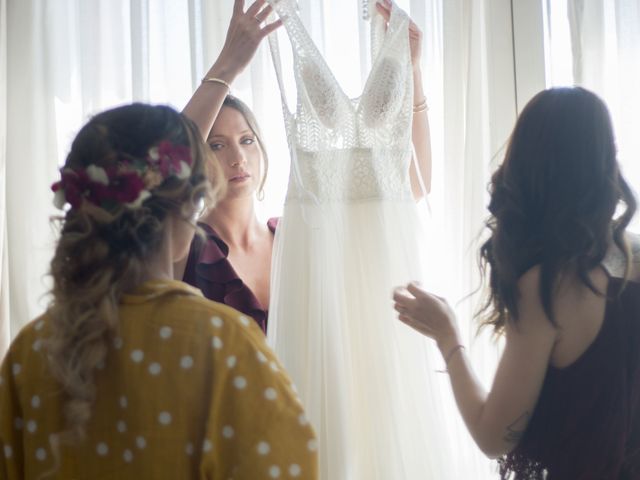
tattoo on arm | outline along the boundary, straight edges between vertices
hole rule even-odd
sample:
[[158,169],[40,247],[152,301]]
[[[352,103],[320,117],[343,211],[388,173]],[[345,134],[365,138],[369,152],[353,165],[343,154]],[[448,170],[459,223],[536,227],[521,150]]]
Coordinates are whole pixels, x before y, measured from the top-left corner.
[[522,437],[525,431],[531,415],[528,411],[520,415],[517,419],[507,426],[505,436],[504,434],[503,440],[508,443],[517,444]]

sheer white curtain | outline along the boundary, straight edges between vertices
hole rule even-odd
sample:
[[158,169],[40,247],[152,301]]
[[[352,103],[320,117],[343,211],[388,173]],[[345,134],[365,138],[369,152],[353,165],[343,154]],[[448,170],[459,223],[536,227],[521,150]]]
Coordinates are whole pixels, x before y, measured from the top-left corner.
[[[80,0],[57,0],[51,3],[32,0],[1,0],[0,21],[0,113],[0,182],[4,182],[0,207],[0,258],[2,269],[0,297],[0,358],[3,354],[9,338],[15,336],[21,326],[44,311],[47,303],[47,273],[55,238],[49,219],[55,212],[51,205],[50,185],[56,179],[58,166],[63,162],[74,134],[90,115],[109,107],[133,101],[168,103],[180,109],[189,98],[201,69],[206,44],[196,33],[202,30],[202,22],[211,9],[194,0],[102,0],[87,2]],[[218,31],[223,27],[212,24],[211,29]]]
[[[574,82],[597,93],[606,101],[612,114],[620,160],[625,175],[634,188],[636,193],[640,192],[640,123],[640,32],[640,0],[568,0],[568,15],[571,37]],[[636,231],[640,231],[640,220],[637,215],[631,228]]]

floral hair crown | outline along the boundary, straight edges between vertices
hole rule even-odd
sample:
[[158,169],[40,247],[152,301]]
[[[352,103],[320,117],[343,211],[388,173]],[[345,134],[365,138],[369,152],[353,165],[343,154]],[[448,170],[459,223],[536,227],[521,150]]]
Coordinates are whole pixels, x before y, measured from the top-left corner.
[[148,150],[148,154],[144,159],[131,157],[120,160],[117,165],[104,168],[94,165],[79,169],[65,168],[61,170],[61,180],[51,186],[54,193],[54,205],[61,210],[66,203],[70,203],[72,209],[78,209],[86,201],[105,210],[112,210],[121,205],[131,209],[139,208],[147,198],[151,196],[151,191],[170,177],[181,179],[190,178],[193,161],[189,147],[172,143],[168,141],[163,141]]

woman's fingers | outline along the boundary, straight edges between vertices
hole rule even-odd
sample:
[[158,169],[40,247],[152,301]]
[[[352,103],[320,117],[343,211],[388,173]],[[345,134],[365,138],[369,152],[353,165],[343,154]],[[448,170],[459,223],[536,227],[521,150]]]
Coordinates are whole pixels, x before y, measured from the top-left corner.
[[255,15],[255,19],[260,23],[261,23],[268,18],[268,17],[271,13],[273,9],[271,5],[267,5],[266,7],[261,10]]
[[408,307],[403,303],[396,302],[395,304],[394,302],[394,309],[399,313],[409,315]]
[[255,17],[263,6],[265,4],[266,0],[257,0],[246,10],[246,15],[250,16]]
[[418,282],[411,282],[406,287],[407,291],[417,298],[424,298],[428,297],[429,294],[424,290],[420,287]]
[[244,0],[235,0],[233,10],[233,16],[240,15],[244,12]]
[[404,287],[398,287],[394,289],[393,294],[392,296],[395,302],[398,303],[405,304],[415,299],[414,298],[413,296],[407,294],[407,289]]
[[283,23],[282,19],[279,19],[274,22],[265,26],[261,31],[263,37],[267,36],[268,35],[275,30],[280,27]]

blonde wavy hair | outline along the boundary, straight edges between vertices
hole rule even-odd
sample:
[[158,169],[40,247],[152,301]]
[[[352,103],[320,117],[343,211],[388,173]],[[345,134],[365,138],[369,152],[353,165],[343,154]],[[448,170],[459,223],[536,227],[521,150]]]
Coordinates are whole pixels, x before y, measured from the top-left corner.
[[164,180],[139,207],[134,209],[118,204],[108,211],[84,202],[82,208],[70,208],[60,220],[60,239],[50,266],[53,279],[52,300],[48,311],[51,322],[50,335],[45,343],[51,372],[61,385],[65,398],[63,409],[66,430],[59,435],[61,440],[72,443],[84,439],[86,425],[92,415],[92,407],[96,396],[95,371],[106,362],[110,343],[117,336],[120,298],[127,289],[138,284],[148,260],[161,245],[167,218],[171,215],[178,215],[191,222],[193,211],[205,200],[211,204],[220,194],[222,176],[216,171],[218,167],[195,125],[188,119],[169,107],[133,104],[106,111],[95,116],[82,128],[74,140],[64,168],[79,170],[94,165],[104,168],[114,167],[122,156],[145,159],[150,148],[165,140],[177,145],[189,146],[193,160],[190,177],[183,179],[173,176]]

